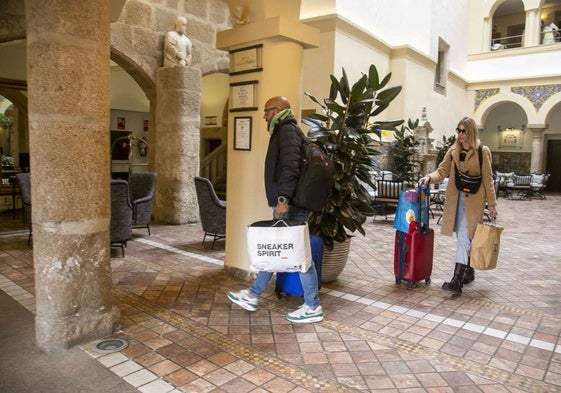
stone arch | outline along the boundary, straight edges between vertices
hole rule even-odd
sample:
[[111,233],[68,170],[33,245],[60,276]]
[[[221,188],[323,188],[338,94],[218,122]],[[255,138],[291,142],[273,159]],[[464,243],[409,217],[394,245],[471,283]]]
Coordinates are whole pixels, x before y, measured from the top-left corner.
[[534,123],[536,119],[536,112],[529,100],[517,94],[510,92],[507,93],[496,95],[489,98],[483,102],[475,113],[474,118],[478,124],[485,124],[487,116],[491,113],[494,108],[503,103],[508,102],[517,104],[526,115],[528,123]]
[[18,0],[3,0],[2,8],[2,12],[0,12],[0,42],[7,42],[25,38],[26,34],[25,27],[25,2]]
[[155,79],[147,73],[145,69],[144,69],[130,57],[112,47],[111,48],[111,60],[116,63],[132,77],[146,95],[152,106],[155,103],[156,97]]
[[549,124],[549,119],[555,110],[561,110],[561,92],[560,92],[553,95],[546,100],[539,110],[538,115],[539,120],[537,123]]
[[10,101],[18,110],[25,114],[28,112],[28,108],[27,95],[23,91],[14,89],[0,87],[0,94]]
[[519,1],[523,4],[523,8],[525,11],[530,9],[534,9],[542,6],[547,0],[495,0],[497,1],[490,2],[486,5],[487,7],[486,12],[483,12],[488,16],[486,17],[492,18],[494,14],[498,7],[507,2],[514,1]]

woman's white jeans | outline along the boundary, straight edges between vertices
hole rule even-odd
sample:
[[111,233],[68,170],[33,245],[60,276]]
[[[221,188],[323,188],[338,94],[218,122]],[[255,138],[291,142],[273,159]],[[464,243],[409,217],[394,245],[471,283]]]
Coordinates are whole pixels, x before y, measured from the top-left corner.
[[456,262],[462,264],[467,265],[471,249],[471,241],[468,234],[467,222],[465,206],[464,201],[464,193],[459,191],[458,203],[456,211],[455,228],[457,239]]

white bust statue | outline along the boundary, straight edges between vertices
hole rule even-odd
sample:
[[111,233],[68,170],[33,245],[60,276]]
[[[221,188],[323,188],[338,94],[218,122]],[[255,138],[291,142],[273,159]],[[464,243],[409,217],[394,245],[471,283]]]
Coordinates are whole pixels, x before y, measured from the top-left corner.
[[192,54],[192,44],[188,37],[185,35],[187,22],[186,18],[181,16],[176,18],[175,25],[175,30],[166,33],[164,43],[163,67],[174,66],[187,66],[191,64]]

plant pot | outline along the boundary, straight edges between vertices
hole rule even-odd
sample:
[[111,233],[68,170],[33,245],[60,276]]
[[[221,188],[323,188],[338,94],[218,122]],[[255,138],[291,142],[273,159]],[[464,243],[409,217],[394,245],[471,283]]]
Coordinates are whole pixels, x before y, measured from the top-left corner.
[[335,242],[332,250],[325,248],[323,253],[321,281],[325,283],[335,281],[343,270],[346,265],[350,249],[351,239],[350,237],[343,242]]

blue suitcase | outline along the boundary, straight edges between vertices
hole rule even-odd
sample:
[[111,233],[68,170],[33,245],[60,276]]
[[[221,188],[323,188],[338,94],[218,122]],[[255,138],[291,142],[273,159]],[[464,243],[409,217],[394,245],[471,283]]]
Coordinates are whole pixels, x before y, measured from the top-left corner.
[[[303,294],[303,289],[298,272],[278,272],[276,276],[275,292],[278,298],[282,298],[283,293],[287,295],[302,296]],[[321,273],[323,253],[323,242],[322,238],[316,235],[310,235],[311,251],[312,257],[318,276],[318,289],[321,289]]]

